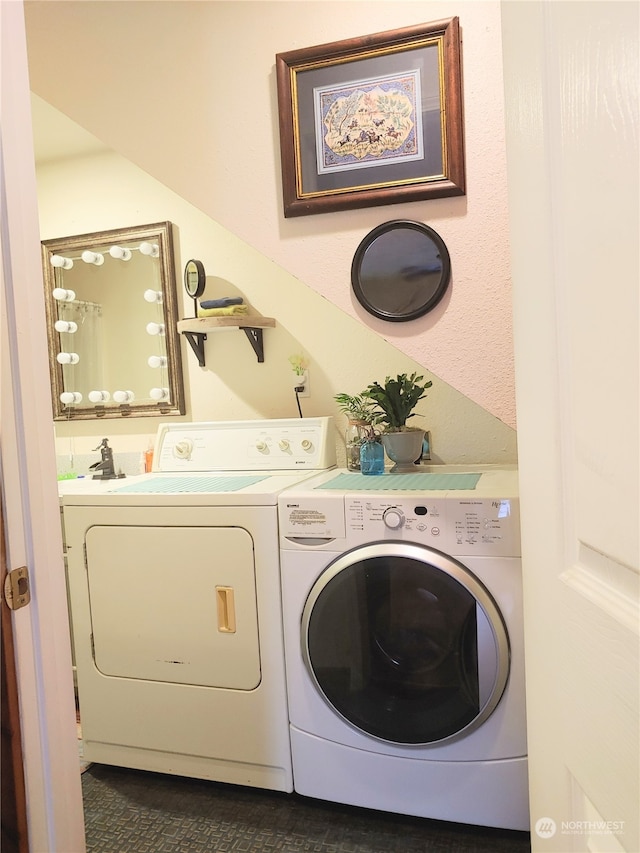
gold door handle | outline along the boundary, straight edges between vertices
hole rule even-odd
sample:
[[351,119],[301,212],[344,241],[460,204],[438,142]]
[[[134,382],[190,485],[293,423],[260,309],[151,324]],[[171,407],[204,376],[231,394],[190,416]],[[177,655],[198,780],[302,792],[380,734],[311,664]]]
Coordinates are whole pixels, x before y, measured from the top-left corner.
[[216,592],[218,627],[218,631],[225,633],[236,633],[236,628],[235,606],[234,595],[234,589],[230,587],[216,586]]

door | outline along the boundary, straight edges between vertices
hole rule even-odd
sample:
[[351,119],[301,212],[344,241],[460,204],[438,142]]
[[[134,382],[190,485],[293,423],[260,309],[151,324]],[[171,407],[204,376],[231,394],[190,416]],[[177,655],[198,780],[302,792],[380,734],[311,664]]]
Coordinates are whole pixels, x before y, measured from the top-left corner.
[[302,616],[303,657],[311,677],[330,706],[355,728],[385,742],[408,745],[440,744],[471,732],[490,716],[503,694],[509,673],[509,641],[504,622],[489,592],[472,573],[459,563],[433,549],[401,543],[377,543],[347,552],[328,566],[311,589]]
[[507,118],[507,145],[514,295],[519,459],[521,499],[532,836],[533,851],[639,851],[638,826],[638,672],[638,467],[638,258],[638,55],[639,7],[637,3],[504,2],[502,9]]
[[[77,596],[76,601],[89,601],[93,656],[96,668],[106,676],[251,691],[259,685],[261,676],[253,539],[247,530],[237,527],[154,526],[141,524],[135,525],[94,524],[85,532],[86,571],[78,578],[77,563],[70,572],[70,584],[88,584],[88,598]],[[78,671],[81,711],[83,674]],[[142,518],[138,508],[131,508],[131,518]],[[153,514],[153,510],[142,509],[142,515]]]
[[0,281],[2,302],[0,310],[1,428],[0,460],[8,570],[28,565],[31,582],[31,604],[15,613],[13,621],[30,849],[43,853],[65,850],[80,853],[85,849],[74,698],[57,493],[41,263],[27,63],[22,2],[0,2],[0,73],[2,120],[0,124]]

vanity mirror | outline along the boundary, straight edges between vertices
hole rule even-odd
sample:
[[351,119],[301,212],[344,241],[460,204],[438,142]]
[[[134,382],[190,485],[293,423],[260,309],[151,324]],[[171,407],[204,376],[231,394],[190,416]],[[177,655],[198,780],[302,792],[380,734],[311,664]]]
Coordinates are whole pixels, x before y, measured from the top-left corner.
[[172,223],[153,224],[46,240],[41,243],[46,296],[46,309],[54,421],[101,417],[181,415],[185,413],[180,344],[177,329],[178,312]]

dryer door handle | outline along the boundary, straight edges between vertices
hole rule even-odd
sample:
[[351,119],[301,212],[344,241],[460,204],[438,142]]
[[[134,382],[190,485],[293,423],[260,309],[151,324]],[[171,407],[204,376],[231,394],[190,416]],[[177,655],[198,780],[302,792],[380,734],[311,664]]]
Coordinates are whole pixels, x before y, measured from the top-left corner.
[[234,588],[225,586],[216,586],[217,618],[218,616],[218,631],[225,633],[236,633],[236,628],[235,606],[234,595]]

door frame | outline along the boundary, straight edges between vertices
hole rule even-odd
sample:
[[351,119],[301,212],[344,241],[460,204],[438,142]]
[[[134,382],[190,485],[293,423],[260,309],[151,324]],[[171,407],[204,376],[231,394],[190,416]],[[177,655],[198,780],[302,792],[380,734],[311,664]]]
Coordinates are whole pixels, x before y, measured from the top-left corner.
[[31,849],[40,853],[61,850],[85,851],[84,828],[62,541],[56,482],[57,478],[48,371],[48,358],[32,128],[24,14],[22,0],[1,0],[0,5],[0,76],[2,119],[0,126],[0,283],[2,287],[0,349],[2,442],[0,449],[7,570],[27,565],[31,577],[31,603],[13,614],[13,618],[29,840]]
[[13,618],[4,594],[4,583],[7,575],[3,504],[0,500],[0,582],[1,660],[2,748],[1,842],[0,847],[6,853],[29,853],[27,813],[22,747],[20,715],[13,630]]

